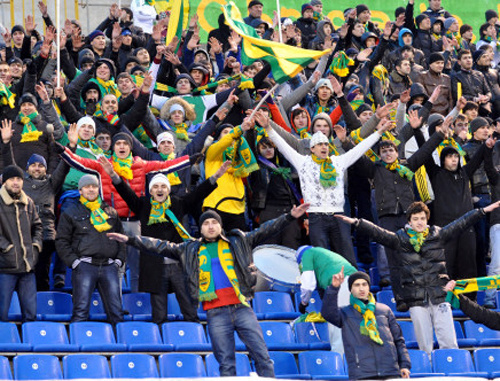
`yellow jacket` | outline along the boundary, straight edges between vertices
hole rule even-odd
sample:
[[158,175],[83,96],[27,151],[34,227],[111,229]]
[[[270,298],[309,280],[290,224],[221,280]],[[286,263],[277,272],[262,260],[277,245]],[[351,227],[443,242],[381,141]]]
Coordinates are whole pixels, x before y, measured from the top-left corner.
[[[210,208],[216,209],[226,213],[237,214],[242,214],[245,210],[245,191],[243,181],[241,177],[235,177],[233,174],[235,169],[231,168],[217,181],[218,187],[204,200],[203,209]],[[210,146],[206,152],[205,167],[206,179],[213,175],[222,165],[224,161],[223,153],[235,140],[240,138],[243,132],[239,126],[233,129],[232,131]]]

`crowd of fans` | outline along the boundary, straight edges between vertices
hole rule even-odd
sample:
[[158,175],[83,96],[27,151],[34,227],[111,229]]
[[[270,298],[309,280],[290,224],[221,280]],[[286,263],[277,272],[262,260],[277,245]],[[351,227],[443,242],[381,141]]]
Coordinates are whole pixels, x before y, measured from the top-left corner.
[[[84,37],[79,20],[66,20],[62,29],[57,31],[43,2],[38,3],[46,27],[43,36],[31,16],[5,33],[0,48],[0,108],[3,185],[0,191],[0,318],[5,321],[13,290],[18,290],[24,321],[36,319],[36,291],[49,290],[49,270],[53,259],[54,288],[64,287],[67,266],[73,269],[74,322],[88,319],[89,298],[96,285],[106,301],[109,321],[116,323],[123,319],[120,295],[121,279],[128,268],[131,292],[151,292],[154,321],[159,324],[167,320],[167,293],[175,292],[186,320],[197,321],[197,303],[193,303],[193,287],[200,287],[200,299],[207,310],[241,303],[253,293],[248,269],[237,269],[235,277],[216,258],[224,254],[224,244],[213,250],[206,244],[211,269],[200,266],[199,280],[181,270],[192,269],[191,254],[167,255],[133,238],[131,242],[108,233],[125,233],[127,237],[147,236],[178,244],[200,236],[206,241],[212,231],[202,223],[218,223],[226,231],[258,232],[259,241],[237,241],[237,249],[248,255],[249,244],[278,244],[294,249],[306,244],[338,252],[355,271],[359,263],[368,265],[374,261],[370,246],[370,235],[379,244],[377,258],[381,286],[392,285],[399,311],[423,307],[436,326],[442,307],[447,280],[486,276],[486,262],[490,261],[488,275],[500,275],[500,212],[473,212],[499,200],[500,149],[495,140],[500,132],[499,21],[496,10],[485,10],[485,22],[477,31],[467,24],[462,25],[436,0],[429,0],[429,8],[419,15],[413,0],[394,10],[394,20],[381,26],[372,21],[370,8],[363,3],[343,11],[345,22],[338,30],[324,14],[321,0],[303,4],[298,20],[275,17],[271,26],[261,18],[265,5],[259,0],[251,0],[244,21],[265,39],[307,49],[328,50],[328,54],[273,90],[275,83],[270,64],[262,60],[242,65],[242,38],[226,25],[223,13],[206,41],[201,40],[197,14],[189,20],[188,29],[166,46],[165,41],[171,13],[156,14],[148,3],[133,9],[111,5],[108,15],[96,29]],[[442,243],[444,250],[422,250],[419,259],[402,261],[398,253],[409,245],[417,254],[427,238],[426,224],[445,227],[470,211],[467,223],[453,229],[457,236]],[[407,228],[409,239],[396,245],[381,235]],[[412,225],[410,216],[424,213],[426,220],[421,232]],[[495,308],[495,292],[489,291],[485,301],[486,307]],[[210,276],[225,278],[213,291]],[[454,338],[439,343],[449,347],[457,346]],[[272,374],[264,357],[262,374]],[[204,270],[208,274],[207,291],[202,288]],[[56,74],[56,56],[60,57],[61,72]],[[382,234],[366,220],[385,228]],[[252,116],[251,112],[264,96],[265,100]],[[353,233],[347,221],[359,227]],[[359,217],[362,222],[338,217]],[[275,234],[262,234],[264,226]]]

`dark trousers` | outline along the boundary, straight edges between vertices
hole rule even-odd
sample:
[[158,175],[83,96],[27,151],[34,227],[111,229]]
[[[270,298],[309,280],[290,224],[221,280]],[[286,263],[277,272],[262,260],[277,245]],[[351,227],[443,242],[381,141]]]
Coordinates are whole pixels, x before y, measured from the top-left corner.
[[309,213],[309,233],[311,245],[316,246],[331,250],[341,255],[357,268],[357,264],[354,252],[351,235],[351,227],[337,218],[332,214],[314,213]]
[[450,279],[464,279],[477,277],[476,256],[476,236],[474,227],[470,227],[461,234],[445,244],[445,254],[447,271]]
[[152,321],[157,324],[161,324],[167,322],[168,308],[168,294],[174,292],[185,321],[199,322],[196,307],[189,297],[186,286],[186,282],[180,264],[163,264],[163,268],[161,282],[161,290],[157,293],[151,293]]
[[[362,218],[369,221],[374,221],[372,212],[371,195],[371,190],[369,182],[366,178],[361,178],[353,172],[349,171],[349,186],[348,190],[350,206],[350,212],[351,216],[357,216],[357,218]],[[370,239],[368,234],[359,231],[355,231],[355,236],[357,251],[357,257],[360,262],[368,264],[373,262],[373,258],[370,247]]]
[[55,240],[44,240],[42,250],[39,255],[38,261],[35,267],[36,285],[38,291],[50,291],[49,278],[50,266],[52,255],[55,250]]
[[37,300],[36,293],[37,295],[35,275],[32,271],[28,273],[10,274],[0,273],[0,321],[8,321],[8,312],[10,307],[12,296],[14,291],[17,291],[20,304],[22,319],[23,322],[36,320]]
[[[476,256],[477,276],[481,277],[486,276],[486,257],[488,253],[489,249],[489,238],[490,224],[489,220],[490,214],[485,214],[487,215],[474,225],[476,236]],[[479,194],[475,197],[479,197],[479,201],[474,204],[474,208],[482,208],[488,206],[491,202],[491,198],[489,194]]]
[[73,309],[72,322],[84,321],[88,321],[92,293],[97,287],[101,297],[109,322],[114,325],[119,322],[123,321],[123,314],[121,296],[119,284],[118,267],[114,264],[98,265],[82,262],[72,271],[73,297]]

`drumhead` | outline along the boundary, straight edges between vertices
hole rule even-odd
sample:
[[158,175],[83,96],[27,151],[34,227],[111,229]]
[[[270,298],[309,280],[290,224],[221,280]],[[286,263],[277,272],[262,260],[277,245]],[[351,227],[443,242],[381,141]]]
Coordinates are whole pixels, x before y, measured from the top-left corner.
[[262,245],[257,247],[253,251],[253,257],[255,265],[263,274],[265,276],[273,280],[297,286],[300,278],[300,271],[296,259],[296,251],[289,248],[277,245]]

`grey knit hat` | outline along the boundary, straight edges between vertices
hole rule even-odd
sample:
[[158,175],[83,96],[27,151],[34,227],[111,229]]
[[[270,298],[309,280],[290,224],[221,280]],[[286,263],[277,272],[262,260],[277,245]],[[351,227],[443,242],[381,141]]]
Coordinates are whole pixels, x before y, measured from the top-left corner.
[[78,188],[79,190],[84,187],[90,185],[92,185],[99,186],[99,182],[98,178],[94,175],[93,175],[88,174],[81,177],[78,183]]

